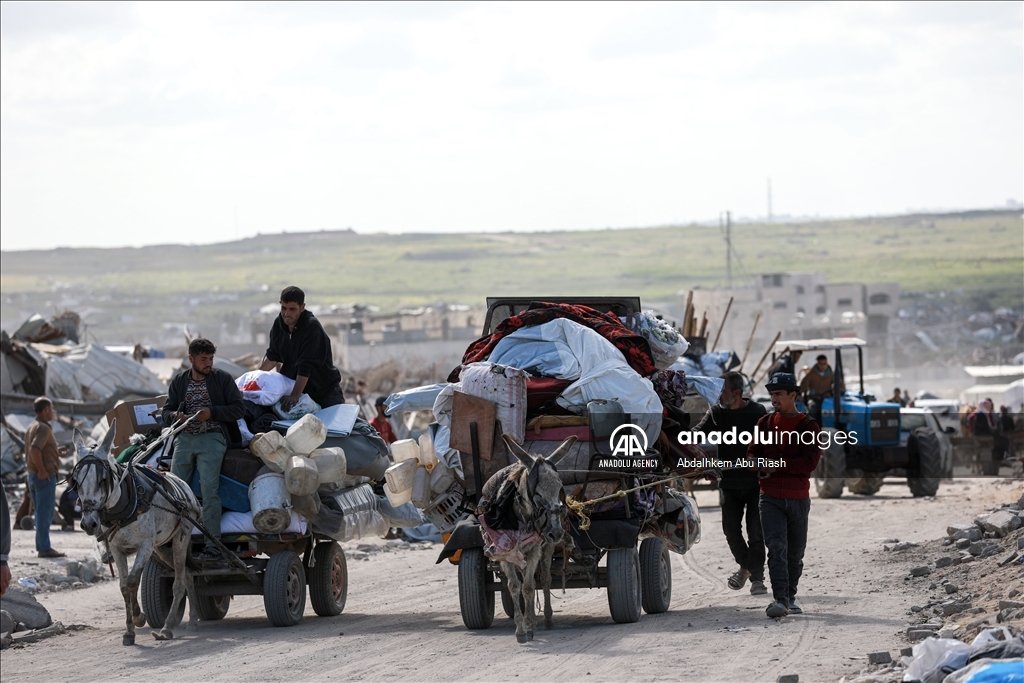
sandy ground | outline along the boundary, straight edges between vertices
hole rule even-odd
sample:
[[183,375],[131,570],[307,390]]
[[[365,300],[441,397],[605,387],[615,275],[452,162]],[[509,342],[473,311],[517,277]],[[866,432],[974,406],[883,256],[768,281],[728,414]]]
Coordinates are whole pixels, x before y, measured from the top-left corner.
[[[764,617],[768,598],[728,589],[726,579],[735,568],[723,537],[716,492],[699,492],[704,538],[687,556],[673,555],[673,598],[669,613],[643,616],[637,624],[619,625],[611,622],[605,590],[572,590],[554,595],[555,628],[538,631],[533,643],[517,645],[512,624],[498,606],[494,625],[488,631],[465,630],[459,612],[456,566],[434,564],[439,546],[429,550],[399,549],[349,561],[350,588],[344,614],[331,618],[317,618],[308,602],[304,621],[292,628],[272,628],[266,620],[261,596],[235,597],[223,622],[201,622],[197,636],[179,629],[173,642],[155,642],[148,627],[140,628],[137,647],[122,647],[123,605],[115,583],[108,581],[83,589],[38,594],[57,621],[90,625],[87,629],[2,653],[4,681],[214,680],[533,681],[774,681],[782,673],[798,673],[801,681],[835,681],[864,667],[867,652],[903,648],[910,605],[927,603],[929,578],[905,580],[910,567],[922,559],[883,550],[883,540],[894,539],[923,542],[944,537],[947,524],[965,522],[995,505],[1015,501],[1022,491],[1022,481],[963,480],[944,484],[934,499],[912,499],[905,484],[888,484],[875,496],[813,501],[805,573],[799,588],[804,615],[775,620]],[[14,577],[61,569],[58,561],[34,559],[32,531],[14,532]],[[74,558],[88,555],[93,541],[80,532],[53,534],[54,545]]]

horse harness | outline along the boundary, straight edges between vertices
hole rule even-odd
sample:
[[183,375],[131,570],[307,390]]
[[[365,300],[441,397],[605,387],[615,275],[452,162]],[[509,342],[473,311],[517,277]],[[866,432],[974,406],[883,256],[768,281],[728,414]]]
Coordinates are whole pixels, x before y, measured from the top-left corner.
[[[96,538],[101,542],[110,540],[121,527],[130,525],[136,521],[140,515],[146,512],[154,505],[153,501],[158,485],[163,483],[160,475],[155,472],[141,471],[129,465],[129,471],[120,484],[120,495],[118,503],[112,508],[106,508],[105,503],[110,496],[110,491],[98,507],[82,501],[83,514],[95,511],[104,529]],[[115,472],[109,464],[91,452],[74,467],[70,481],[73,491],[76,487],[76,473],[88,467],[104,468],[103,478],[113,479]],[[155,477],[160,477],[159,483]]]

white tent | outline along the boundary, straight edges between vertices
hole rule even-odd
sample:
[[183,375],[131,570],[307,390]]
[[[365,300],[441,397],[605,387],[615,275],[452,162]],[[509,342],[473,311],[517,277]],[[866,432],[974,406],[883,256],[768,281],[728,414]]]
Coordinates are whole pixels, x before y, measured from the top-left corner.
[[1021,407],[1024,402],[1024,378],[1007,384],[981,384],[975,385],[961,392],[961,402],[975,404],[985,398],[991,398],[997,410],[1002,405],[1006,405],[1014,412],[1024,412]]

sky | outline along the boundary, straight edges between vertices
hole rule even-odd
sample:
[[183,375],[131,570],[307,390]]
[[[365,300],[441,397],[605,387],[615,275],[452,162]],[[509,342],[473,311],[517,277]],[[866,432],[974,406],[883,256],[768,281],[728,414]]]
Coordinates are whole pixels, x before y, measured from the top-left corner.
[[354,228],[359,233],[575,230],[662,225],[714,220],[725,210],[749,219],[768,215],[768,178],[775,216],[855,216],[998,207],[1024,199],[1024,8],[1022,3],[430,3],[1,3],[0,13],[0,247],[4,251],[58,247],[220,242],[266,233]]

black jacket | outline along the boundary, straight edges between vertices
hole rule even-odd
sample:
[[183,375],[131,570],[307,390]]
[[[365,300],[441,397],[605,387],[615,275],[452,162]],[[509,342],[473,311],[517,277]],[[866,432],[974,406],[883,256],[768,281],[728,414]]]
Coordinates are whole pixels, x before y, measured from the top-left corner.
[[[246,413],[241,394],[230,374],[214,367],[207,377],[207,387],[211,402],[211,419],[218,422],[228,445],[237,444],[242,440],[237,422]],[[182,411],[191,371],[186,371],[181,373],[172,380],[168,392],[168,396],[163,413],[164,424],[169,427],[172,423],[171,413]]]
[[[767,413],[765,407],[759,403],[748,400],[745,406],[737,410],[728,409],[718,405],[711,407],[694,430],[707,433],[713,431],[724,433],[730,432],[734,426],[738,435],[745,432],[752,433],[759,419]],[[758,477],[756,468],[743,467],[745,468],[723,469],[720,488],[727,489],[758,488]],[[724,460],[735,461],[746,456],[748,447],[738,442],[734,444],[719,444],[718,449],[718,458]]]
[[270,333],[266,359],[283,364],[279,372],[292,380],[301,375],[309,378],[304,391],[314,398],[327,393],[340,385],[341,376],[339,370],[334,366],[330,339],[315,316],[308,311],[302,311],[294,329],[290,333],[280,314],[275,320]]

